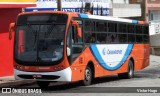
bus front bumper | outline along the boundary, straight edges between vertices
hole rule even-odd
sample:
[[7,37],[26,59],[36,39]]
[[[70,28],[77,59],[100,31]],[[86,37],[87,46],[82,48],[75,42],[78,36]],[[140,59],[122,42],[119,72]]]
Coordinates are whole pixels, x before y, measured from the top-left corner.
[[60,71],[52,72],[28,72],[22,71],[15,69],[14,70],[15,79],[18,80],[30,80],[45,81],[58,81],[71,82],[71,76],[72,72],[70,67],[69,67],[65,69]]

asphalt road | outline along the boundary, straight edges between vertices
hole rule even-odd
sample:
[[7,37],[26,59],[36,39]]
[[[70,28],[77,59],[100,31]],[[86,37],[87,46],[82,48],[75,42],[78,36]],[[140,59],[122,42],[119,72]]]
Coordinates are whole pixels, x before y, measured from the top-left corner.
[[[132,79],[120,79],[115,75],[105,77],[96,79],[94,83],[92,85],[88,86],[80,86],[80,83],[73,83],[69,84],[63,83],[54,83],[54,82],[50,84],[49,88],[41,90],[44,94],[41,93],[35,94],[12,94],[9,95],[16,96],[45,96],[43,95],[50,96],[62,96],[60,95],[69,96],[78,96],[83,95],[88,96],[90,95],[95,96],[99,95],[102,96],[106,95],[111,96],[135,96],[133,95],[142,96],[160,96],[160,56],[150,56],[150,66],[140,71],[136,72],[135,73],[135,77]],[[35,84],[31,84],[33,85],[30,85],[18,86],[14,88],[20,89],[24,88],[25,89],[39,89],[39,87]],[[9,96],[6,94],[2,94],[0,95]]]

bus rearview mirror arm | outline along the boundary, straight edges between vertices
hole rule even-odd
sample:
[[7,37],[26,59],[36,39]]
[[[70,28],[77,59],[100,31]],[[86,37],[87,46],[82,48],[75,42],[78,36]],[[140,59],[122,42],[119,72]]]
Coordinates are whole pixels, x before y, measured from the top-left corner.
[[72,25],[75,25],[76,27],[77,36],[78,38],[82,38],[82,31],[80,27],[79,26],[78,22],[77,22],[73,20],[71,21]]
[[10,23],[9,28],[9,40],[13,39],[12,38],[12,32],[16,31],[15,30],[15,23]]

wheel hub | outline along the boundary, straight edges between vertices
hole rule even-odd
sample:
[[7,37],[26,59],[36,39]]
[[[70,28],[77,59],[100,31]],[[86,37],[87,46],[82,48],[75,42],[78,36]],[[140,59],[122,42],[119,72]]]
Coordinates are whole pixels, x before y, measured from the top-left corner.
[[86,76],[85,76],[87,81],[90,80],[91,76],[91,74],[89,70],[87,68],[86,71]]

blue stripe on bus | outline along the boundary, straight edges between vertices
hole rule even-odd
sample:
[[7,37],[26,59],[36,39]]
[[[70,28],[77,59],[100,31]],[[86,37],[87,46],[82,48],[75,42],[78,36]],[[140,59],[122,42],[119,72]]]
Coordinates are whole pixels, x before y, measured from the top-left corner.
[[112,71],[117,69],[120,68],[127,59],[129,56],[132,50],[133,46],[133,44],[128,44],[127,50],[126,51],[122,59],[119,63],[119,64],[116,65],[118,66],[112,67],[108,66],[104,61],[101,56],[95,44],[93,45],[91,45],[91,51],[94,56],[101,66],[107,70],[111,70]]
[[79,13],[78,16],[82,18],[89,18],[87,14]]
[[138,20],[132,20],[132,23],[137,24],[138,24]]

